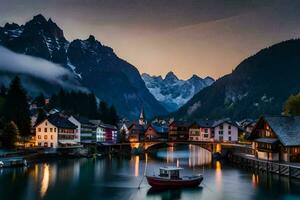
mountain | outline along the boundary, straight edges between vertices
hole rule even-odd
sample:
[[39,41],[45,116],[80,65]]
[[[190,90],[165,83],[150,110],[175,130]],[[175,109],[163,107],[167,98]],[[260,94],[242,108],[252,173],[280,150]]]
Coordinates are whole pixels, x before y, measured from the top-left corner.
[[281,114],[285,100],[291,95],[300,92],[300,84],[299,80],[300,68],[300,40],[296,39],[282,42],[260,51],[256,54],[246,59],[239,64],[231,74],[226,75],[218,80],[210,86],[204,89],[197,94],[174,114],[177,118],[186,118],[190,119],[201,118],[219,118],[230,117],[234,119],[252,118],[256,118],[264,114],[271,114],[269,115]]
[[204,88],[212,84],[215,81],[211,77],[207,77],[203,79],[197,76],[198,75],[193,75],[190,79],[186,80],[181,80],[177,78],[177,77],[173,72],[169,72],[164,79],[160,76],[151,76],[145,73],[141,75],[147,87],[152,94],[167,110],[171,112],[175,111],[193,97],[193,96]]
[[[118,57],[114,52],[113,49],[102,44],[92,36],[85,40],[76,40],[69,42],[64,36],[63,30],[55,23],[50,19],[47,20],[43,15],[38,15],[24,25],[19,25],[14,23],[10,24],[6,23],[4,27],[0,27],[0,44],[19,55],[29,55],[30,59],[39,58],[39,62],[46,60],[49,69],[49,61],[54,65],[61,67],[60,71],[65,70],[69,72],[64,72],[60,77],[62,81],[57,86],[50,81],[46,77],[40,78],[43,73],[25,73],[24,70],[10,70],[7,66],[4,71],[0,63],[0,77],[6,77],[0,80],[6,84],[11,77],[17,74],[22,76],[20,77],[26,81],[25,87],[31,92],[43,91],[47,94],[57,91],[60,87],[64,87],[66,83],[73,86],[76,82],[76,87],[70,89],[75,89],[79,86],[95,93],[98,98],[115,105],[120,115],[132,119],[137,118],[143,106],[143,108],[148,118],[167,113],[163,106],[153,97],[146,87],[137,69],[132,65]],[[72,80],[72,84],[63,80]],[[39,71],[43,66],[37,67]],[[45,74],[48,71],[44,70]]]

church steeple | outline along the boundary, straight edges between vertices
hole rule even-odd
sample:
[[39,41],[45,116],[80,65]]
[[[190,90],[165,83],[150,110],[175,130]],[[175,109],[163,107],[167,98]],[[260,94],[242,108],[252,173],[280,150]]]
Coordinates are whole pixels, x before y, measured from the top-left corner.
[[145,125],[146,123],[144,109],[142,108],[139,119],[139,124],[141,125]]

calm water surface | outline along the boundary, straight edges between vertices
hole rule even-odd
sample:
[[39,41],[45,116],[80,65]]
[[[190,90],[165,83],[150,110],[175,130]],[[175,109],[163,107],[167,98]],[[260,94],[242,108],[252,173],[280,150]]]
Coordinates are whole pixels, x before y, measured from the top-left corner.
[[[134,156],[127,158],[116,158],[67,160],[55,161],[38,164],[23,169],[0,169],[0,199],[24,199],[28,200],[41,199],[55,199],[59,200],[74,199],[109,199],[113,200],[128,199],[172,200],[183,199],[191,200],[195,199],[212,200],[232,200],[239,199],[243,200],[254,199],[273,199],[292,200],[300,199],[300,181],[277,176],[269,176],[256,174],[233,167],[228,164],[219,162],[213,162],[209,152],[199,147],[192,145],[157,150],[150,155],[142,156],[144,157]],[[167,165],[177,165],[185,168],[183,175],[188,175],[204,173],[204,180],[200,187],[195,189],[184,189],[157,191],[150,188],[143,176],[146,168],[146,174],[152,174],[157,171],[159,166]],[[141,182],[141,189],[137,188]]]

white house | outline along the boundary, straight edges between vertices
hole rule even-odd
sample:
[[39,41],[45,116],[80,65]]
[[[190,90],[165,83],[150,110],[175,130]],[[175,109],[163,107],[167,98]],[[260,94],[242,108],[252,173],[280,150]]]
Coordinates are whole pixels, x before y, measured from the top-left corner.
[[212,127],[214,123],[214,121],[210,120],[197,120],[199,121],[195,122],[190,126],[189,131],[189,141],[204,141],[208,142],[209,141],[213,141],[214,139],[212,132],[213,132],[214,128]]
[[113,126],[114,125],[105,124],[102,122],[98,120],[92,120],[91,122],[95,124],[97,126],[96,131],[96,142],[112,143],[116,143],[118,138],[117,137],[118,134],[117,127]]
[[77,126],[71,122],[67,119],[58,115],[59,114],[54,114],[56,115],[51,115],[47,117],[48,118],[44,120],[35,126],[36,134],[36,145],[40,147],[47,147],[54,148],[70,146],[74,145],[78,145],[78,141]]
[[223,120],[216,121],[213,125],[213,129],[214,141],[223,142],[237,142],[238,140],[238,126],[234,123],[227,119]]
[[79,116],[70,116],[69,118],[69,122],[70,121],[77,126],[77,131],[79,136],[78,138],[78,142],[85,143],[92,143],[96,142],[96,126],[87,119],[87,118]]

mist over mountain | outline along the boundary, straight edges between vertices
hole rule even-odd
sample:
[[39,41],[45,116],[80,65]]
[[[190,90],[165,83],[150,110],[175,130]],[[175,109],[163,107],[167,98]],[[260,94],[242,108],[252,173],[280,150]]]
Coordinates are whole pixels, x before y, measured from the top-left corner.
[[26,88],[32,96],[41,91],[48,95],[63,87],[69,89],[84,89],[94,93],[98,98],[115,105],[119,113],[122,116],[130,118],[137,118],[140,111],[143,106],[148,118],[152,117],[156,115],[166,114],[166,110],[160,104],[151,94],[146,87],[137,69],[132,65],[118,57],[111,48],[103,45],[92,36],[85,40],[81,40],[77,39],[70,42],[64,36],[63,30],[55,23],[50,19],[47,20],[43,15],[38,15],[24,25],[12,24],[7,23],[4,27],[0,27],[0,44],[11,51],[1,48],[2,53],[0,54],[6,61],[11,58],[7,55],[16,56],[15,61],[9,62],[3,62],[0,66],[0,70],[1,82],[7,85],[11,78],[17,74],[21,76]]
[[145,82],[146,86],[156,99],[170,112],[175,111],[189,100],[197,93],[206,87],[212,84],[215,81],[211,77],[207,77],[203,79],[197,76],[198,75],[193,75],[190,79],[186,80],[180,80],[173,72],[169,72],[164,79],[160,76],[151,76],[145,73],[141,75]]

